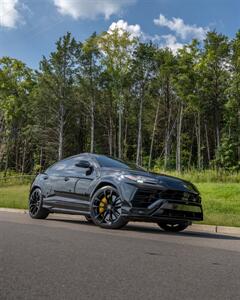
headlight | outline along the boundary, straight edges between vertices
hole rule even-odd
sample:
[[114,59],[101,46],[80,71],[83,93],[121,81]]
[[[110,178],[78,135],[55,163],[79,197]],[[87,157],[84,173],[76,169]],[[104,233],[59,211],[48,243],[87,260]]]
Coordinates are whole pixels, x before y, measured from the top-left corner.
[[129,175],[122,175],[123,177],[136,182],[139,183],[157,184],[159,182],[153,178],[145,176]]

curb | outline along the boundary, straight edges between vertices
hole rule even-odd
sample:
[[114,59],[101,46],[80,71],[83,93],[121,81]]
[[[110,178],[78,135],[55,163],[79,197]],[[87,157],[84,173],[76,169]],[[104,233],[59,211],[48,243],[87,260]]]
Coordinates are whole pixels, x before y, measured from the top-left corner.
[[209,233],[221,234],[225,234],[229,235],[234,234],[240,235],[240,227],[234,227],[222,226],[212,225],[208,225],[202,224],[204,225],[193,224],[190,228],[191,231],[201,231]]
[[[189,227],[188,231],[192,231],[193,232],[198,231],[208,233],[220,234],[224,234],[228,235],[235,234],[240,235],[240,227],[230,227],[224,226],[208,225],[202,224],[200,225],[196,224],[192,224],[191,227]],[[0,212],[6,212],[15,213],[28,214],[28,210],[24,209],[5,208],[1,208],[0,206]]]
[[4,208],[0,207],[0,212],[6,212],[17,213],[28,214],[28,210],[24,209],[20,209],[8,208]]

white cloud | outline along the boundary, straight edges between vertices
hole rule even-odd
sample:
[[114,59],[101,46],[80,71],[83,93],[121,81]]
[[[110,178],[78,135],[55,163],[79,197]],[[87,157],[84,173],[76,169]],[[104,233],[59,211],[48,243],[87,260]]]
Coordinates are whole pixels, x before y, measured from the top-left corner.
[[122,20],[118,20],[117,22],[113,22],[109,27],[107,32],[109,33],[109,34],[116,29],[118,29],[120,34],[124,32],[128,32],[130,34],[130,38],[138,38],[143,41],[145,42],[147,41],[151,41],[158,44],[160,48],[169,48],[175,55],[177,51],[177,50],[183,48],[184,44],[178,42],[176,37],[175,36],[170,34],[168,35],[161,35],[163,36],[157,35],[157,34],[153,36],[145,33],[141,30],[140,24],[130,25],[126,21]]
[[171,31],[175,32],[177,36],[181,37],[183,39],[192,38],[196,38],[200,40],[203,40],[209,28],[198,27],[194,24],[195,25],[189,25],[184,23],[184,21],[180,18],[172,18],[172,20],[166,18],[164,15],[160,14],[159,18],[158,19],[154,19],[154,24],[159,26],[162,27],[166,27],[170,29]]
[[19,3],[19,1],[17,0],[0,0],[0,26],[11,28],[17,27],[16,26],[16,25],[21,19],[21,17],[19,11],[17,10],[17,6]]
[[179,49],[183,48],[184,44],[177,42],[177,38],[173,35],[169,34],[170,35],[163,35],[162,38],[164,40],[161,44],[160,42],[160,47],[164,48],[168,48],[171,49],[174,54],[176,54]]
[[63,15],[69,15],[75,19],[81,18],[84,19],[94,19],[99,15],[103,15],[107,20],[111,15],[120,13],[124,6],[132,4],[136,2],[136,0],[53,0],[55,5],[60,13]]
[[114,22],[109,26],[108,33],[110,33],[116,29],[118,29],[120,34],[124,32],[128,32],[130,34],[130,38],[140,38],[143,34],[141,30],[141,28],[139,24],[131,25],[129,25],[126,21],[122,20],[118,20],[117,22]]

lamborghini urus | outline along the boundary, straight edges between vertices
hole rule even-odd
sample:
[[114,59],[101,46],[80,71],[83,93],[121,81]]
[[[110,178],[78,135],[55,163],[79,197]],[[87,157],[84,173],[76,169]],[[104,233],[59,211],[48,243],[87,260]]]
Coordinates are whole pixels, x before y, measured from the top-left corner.
[[104,228],[117,229],[122,227],[130,221],[140,221],[157,223],[163,230],[176,232],[184,230],[193,221],[198,221],[203,220],[203,214],[200,194],[196,187],[191,183],[174,177],[148,172],[129,163],[106,156],[102,155],[84,153],[59,161],[50,167],[43,173],[37,175],[32,184],[29,197],[29,213],[32,218],[37,219],[44,219],[51,213],[58,213],[77,214],[84,215],[88,221]]

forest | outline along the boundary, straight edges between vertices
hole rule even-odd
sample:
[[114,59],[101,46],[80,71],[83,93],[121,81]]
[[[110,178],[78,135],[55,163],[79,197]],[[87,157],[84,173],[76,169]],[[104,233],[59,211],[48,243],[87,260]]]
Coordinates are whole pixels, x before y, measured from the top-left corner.
[[179,172],[186,170],[220,169],[230,172],[240,171],[240,30],[233,39],[215,31],[208,32],[203,42],[193,41],[174,53],[169,48],[162,48],[150,41],[142,41],[132,37],[129,33],[115,29],[110,32],[94,33],[84,41],[77,41],[69,32],[56,42],[55,50],[47,57],[42,56],[38,70],[31,69],[25,63],[14,58],[0,57],[0,171],[7,173],[10,170],[24,174],[37,172],[44,169],[57,160],[83,152],[91,152],[109,155],[133,162],[148,169],[175,170]]

